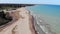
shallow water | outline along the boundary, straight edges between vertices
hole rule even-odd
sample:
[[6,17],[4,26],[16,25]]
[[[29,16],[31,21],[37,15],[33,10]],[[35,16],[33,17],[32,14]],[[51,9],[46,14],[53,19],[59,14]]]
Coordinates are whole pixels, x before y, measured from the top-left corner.
[[42,19],[49,24],[50,24],[51,27],[53,31],[57,33],[58,34],[60,34],[60,26],[59,28],[60,24],[60,5],[52,5],[40,4],[42,5],[37,5],[29,7],[25,7],[29,9],[27,10],[30,10],[32,14],[36,14],[36,15],[40,16],[41,20]]

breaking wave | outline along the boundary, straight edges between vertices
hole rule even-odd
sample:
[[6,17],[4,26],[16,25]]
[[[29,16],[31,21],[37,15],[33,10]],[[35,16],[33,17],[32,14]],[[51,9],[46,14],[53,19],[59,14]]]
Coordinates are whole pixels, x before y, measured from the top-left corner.
[[33,13],[34,21],[34,25],[36,30],[38,34],[56,34],[56,33],[52,31],[51,27],[48,23],[44,21],[45,20],[39,17],[41,16],[34,14]]

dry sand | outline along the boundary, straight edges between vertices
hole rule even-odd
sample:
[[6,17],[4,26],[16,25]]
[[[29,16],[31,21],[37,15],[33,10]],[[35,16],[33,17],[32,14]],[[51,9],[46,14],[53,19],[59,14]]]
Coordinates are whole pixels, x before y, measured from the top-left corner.
[[20,12],[19,13],[18,17],[19,16],[18,20],[6,27],[1,31],[0,30],[0,34],[35,34],[35,31],[33,27],[33,23],[32,25],[33,22],[31,20],[33,19],[30,19],[31,14],[30,16],[28,9],[27,11],[24,7],[20,8],[16,9],[16,11]]

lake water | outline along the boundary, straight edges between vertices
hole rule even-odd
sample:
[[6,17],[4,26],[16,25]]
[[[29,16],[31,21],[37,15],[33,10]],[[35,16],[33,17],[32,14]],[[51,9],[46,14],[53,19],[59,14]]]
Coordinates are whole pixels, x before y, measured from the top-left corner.
[[29,9],[27,10],[30,10],[32,13],[37,15],[41,17],[40,18],[44,20],[46,22],[50,24],[52,28],[52,30],[58,34],[60,34],[60,5],[51,5],[43,4],[39,4],[41,5],[37,5],[28,7],[25,7]]

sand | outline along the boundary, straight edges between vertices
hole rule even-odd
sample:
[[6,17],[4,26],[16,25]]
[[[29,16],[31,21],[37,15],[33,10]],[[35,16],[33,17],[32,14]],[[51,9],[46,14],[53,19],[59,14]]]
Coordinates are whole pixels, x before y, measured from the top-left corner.
[[27,10],[23,7],[21,8],[16,9],[16,12],[17,10],[19,14],[18,17],[16,15],[16,18],[18,18],[18,20],[14,22],[11,23],[13,24],[11,24],[6,27],[1,31],[0,30],[0,34],[35,34],[35,29],[34,31],[33,24],[32,23],[34,22],[30,21],[30,16],[32,15],[30,15],[28,10]]

